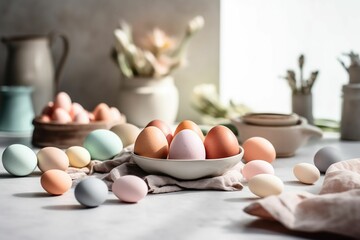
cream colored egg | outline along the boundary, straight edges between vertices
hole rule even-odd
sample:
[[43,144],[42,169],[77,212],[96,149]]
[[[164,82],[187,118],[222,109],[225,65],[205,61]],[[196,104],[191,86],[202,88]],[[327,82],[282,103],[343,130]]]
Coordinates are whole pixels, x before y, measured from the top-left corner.
[[129,145],[134,144],[136,139],[141,131],[139,128],[134,125],[127,123],[123,123],[125,124],[120,124],[113,126],[110,130],[119,136],[119,137],[123,143],[124,147],[128,146]]
[[252,193],[260,197],[265,197],[273,195],[278,195],[283,191],[284,187],[284,185],[281,179],[274,175],[270,174],[260,174],[253,177],[249,180],[248,185],[249,188]]
[[45,172],[51,169],[58,169],[64,171],[68,168],[69,164],[69,160],[67,156],[64,151],[58,148],[54,147],[45,147],[40,150],[37,154],[38,164],[39,169],[43,172]]
[[84,147],[78,146],[73,146],[69,148],[65,152],[69,159],[69,162],[70,166],[80,168],[87,166],[90,163],[91,159],[90,153]]
[[293,172],[296,178],[301,182],[307,184],[314,184],[320,177],[320,171],[314,165],[307,163],[299,163],[293,168]]

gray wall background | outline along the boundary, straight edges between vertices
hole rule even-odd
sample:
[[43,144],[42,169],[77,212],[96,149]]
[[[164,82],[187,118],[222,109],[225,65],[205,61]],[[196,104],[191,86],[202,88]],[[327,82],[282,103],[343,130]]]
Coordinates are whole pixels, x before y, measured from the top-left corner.
[[[174,75],[180,94],[180,105],[178,120],[187,119],[199,120],[199,115],[190,107],[190,95],[194,86],[201,83],[215,83],[218,87],[219,75],[219,46],[220,4],[219,0],[108,0],[65,0],[59,1],[51,0],[0,0],[0,36],[31,34],[44,34],[54,31],[65,33],[69,37],[71,45],[70,53],[60,80],[60,90],[68,92],[74,101],[78,102],[88,109],[92,109],[98,102],[105,102],[112,106],[116,106],[118,91],[120,87],[120,73],[117,67],[110,58],[110,51],[114,43],[113,31],[118,25],[120,19],[125,20],[131,24],[134,28],[136,38],[144,35],[157,25],[171,35],[181,38],[188,21],[196,15],[202,15],[205,19],[205,28],[192,39],[188,52],[188,66],[176,71]],[[7,52],[5,46],[0,46],[0,77],[2,82]],[[53,47],[55,61],[57,61],[61,51],[61,45],[58,41]]]

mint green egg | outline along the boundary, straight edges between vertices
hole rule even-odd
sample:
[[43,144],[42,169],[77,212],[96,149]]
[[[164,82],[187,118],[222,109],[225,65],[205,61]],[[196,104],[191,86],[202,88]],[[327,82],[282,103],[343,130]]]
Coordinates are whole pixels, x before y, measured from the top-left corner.
[[35,169],[37,165],[37,159],[36,155],[33,151],[33,150],[26,146],[21,144],[15,144],[8,146],[4,151],[2,155],[2,162],[4,167],[6,171],[15,176],[26,176],[32,173]]
[[91,131],[85,139],[83,146],[88,150],[90,154],[92,159],[101,160],[107,160],[112,158],[121,152],[123,148],[123,144],[120,138],[113,132],[109,130],[101,129]]

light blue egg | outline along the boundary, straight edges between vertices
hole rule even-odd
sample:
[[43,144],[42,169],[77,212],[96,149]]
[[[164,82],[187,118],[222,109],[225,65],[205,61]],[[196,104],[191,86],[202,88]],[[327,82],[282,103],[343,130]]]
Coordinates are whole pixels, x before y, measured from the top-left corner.
[[79,182],[75,188],[74,192],[76,200],[81,204],[87,207],[96,207],[102,204],[106,199],[108,195],[108,188],[106,184],[101,180],[93,177],[85,179],[80,182]]
[[102,129],[98,129],[93,131],[86,137],[83,145],[89,152],[92,158],[92,159],[101,160],[106,160],[110,159],[116,155],[120,153],[120,152],[123,148],[123,145],[121,139],[113,132],[109,130]]
[[26,146],[21,144],[15,144],[8,146],[4,151],[2,157],[2,162],[4,167],[6,171],[15,176],[26,176],[32,173],[36,167],[37,165],[37,159],[36,155],[33,151],[33,150]]

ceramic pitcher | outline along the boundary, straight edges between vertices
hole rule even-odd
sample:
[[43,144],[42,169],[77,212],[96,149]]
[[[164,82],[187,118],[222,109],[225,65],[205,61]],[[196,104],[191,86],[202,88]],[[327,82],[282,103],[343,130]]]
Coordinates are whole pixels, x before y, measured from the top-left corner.
[[[31,35],[23,36],[5,37],[0,40],[6,45],[8,52],[7,59],[5,68],[4,85],[15,86],[32,86],[34,90],[32,99],[36,115],[39,114],[44,106],[53,99],[54,95],[58,88],[60,74],[66,60],[69,48],[69,43],[65,35],[50,34],[48,35]],[[55,69],[50,48],[56,37],[59,37],[62,41],[64,46],[62,55],[60,58],[58,66]]]

